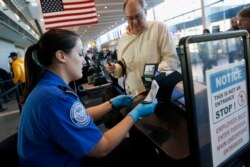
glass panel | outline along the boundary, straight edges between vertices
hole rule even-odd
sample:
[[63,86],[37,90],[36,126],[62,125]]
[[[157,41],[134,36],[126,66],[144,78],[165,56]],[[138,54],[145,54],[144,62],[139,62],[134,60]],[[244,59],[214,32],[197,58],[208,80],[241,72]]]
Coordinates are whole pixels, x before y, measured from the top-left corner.
[[243,146],[249,142],[249,130],[247,97],[246,78],[246,70],[243,49],[243,41],[241,37],[235,38],[189,44],[191,67],[195,93],[195,106],[197,122],[199,141],[201,162],[201,166],[207,167],[219,165],[232,156]]

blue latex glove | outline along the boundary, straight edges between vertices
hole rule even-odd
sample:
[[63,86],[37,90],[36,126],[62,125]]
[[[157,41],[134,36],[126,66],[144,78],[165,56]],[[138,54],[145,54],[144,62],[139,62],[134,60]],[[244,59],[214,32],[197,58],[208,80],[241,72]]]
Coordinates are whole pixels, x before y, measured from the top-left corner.
[[133,101],[132,96],[126,95],[120,95],[116,97],[115,97],[110,100],[113,106],[114,107],[116,108],[126,106],[132,104]]
[[128,115],[129,115],[133,118],[134,122],[137,122],[138,121],[140,117],[145,117],[151,115],[153,113],[158,102],[158,101],[156,98],[152,103],[146,104],[139,103],[141,104],[139,104],[131,111],[130,112]]

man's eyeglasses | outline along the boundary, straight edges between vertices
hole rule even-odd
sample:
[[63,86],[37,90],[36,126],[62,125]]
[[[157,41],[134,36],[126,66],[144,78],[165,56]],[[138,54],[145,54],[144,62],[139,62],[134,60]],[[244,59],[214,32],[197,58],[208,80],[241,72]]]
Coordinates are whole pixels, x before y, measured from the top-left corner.
[[125,19],[130,22],[132,22],[134,20],[141,20],[143,15],[143,12],[140,13],[134,16],[126,16]]

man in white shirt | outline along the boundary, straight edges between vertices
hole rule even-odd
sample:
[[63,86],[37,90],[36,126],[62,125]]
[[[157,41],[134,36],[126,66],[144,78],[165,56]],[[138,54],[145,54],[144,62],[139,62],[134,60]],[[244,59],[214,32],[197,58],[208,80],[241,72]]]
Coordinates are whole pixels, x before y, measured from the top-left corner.
[[123,6],[123,10],[128,23],[127,31],[123,34],[118,43],[118,57],[119,63],[109,65],[107,69],[111,74],[113,76],[117,78],[124,76],[125,80],[125,89],[128,95],[135,95],[141,92],[146,91],[141,78],[143,74],[145,64],[154,63],[158,64],[158,71],[172,71],[176,69],[179,63],[179,61],[174,44],[172,37],[165,24],[155,21],[146,21],[146,15],[147,13],[144,0],[125,0]]

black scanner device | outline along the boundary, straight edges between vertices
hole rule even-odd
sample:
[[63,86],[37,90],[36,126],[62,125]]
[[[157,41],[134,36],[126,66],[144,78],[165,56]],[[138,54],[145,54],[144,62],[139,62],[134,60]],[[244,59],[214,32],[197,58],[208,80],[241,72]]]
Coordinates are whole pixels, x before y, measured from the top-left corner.
[[156,97],[158,101],[155,111],[156,114],[160,114],[162,111],[163,110],[167,110],[167,107],[171,105],[173,105],[177,107],[180,107],[176,104],[175,100],[176,101],[180,98],[184,98],[184,91],[177,88],[176,89],[176,84],[182,81],[183,81],[183,77],[181,73],[177,71],[175,71],[167,75],[162,74],[162,73],[155,77],[155,79],[157,82],[159,86],[159,89],[157,94]]
[[174,98],[172,95],[180,97],[181,95],[185,95],[180,92],[176,92],[176,90],[174,89],[177,83],[181,82],[183,79],[182,74],[177,71],[175,71],[167,75],[159,75],[155,77],[155,79],[157,82],[159,86],[159,88],[158,92],[156,96],[158,100],[158,102],[170,103]]

